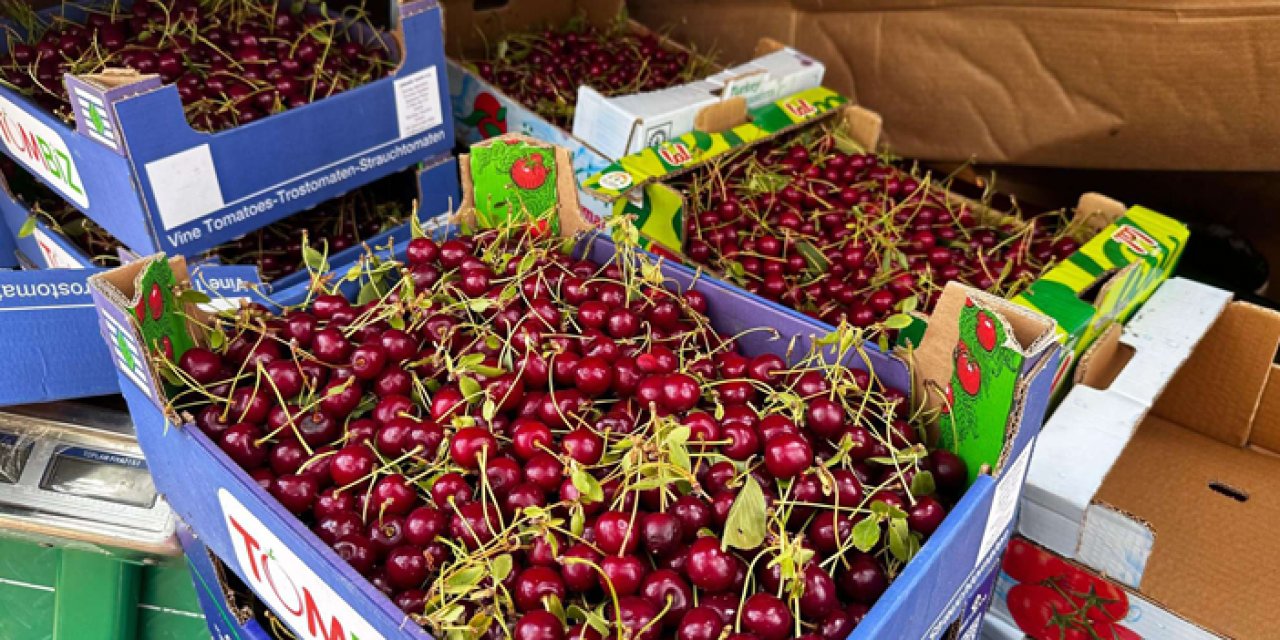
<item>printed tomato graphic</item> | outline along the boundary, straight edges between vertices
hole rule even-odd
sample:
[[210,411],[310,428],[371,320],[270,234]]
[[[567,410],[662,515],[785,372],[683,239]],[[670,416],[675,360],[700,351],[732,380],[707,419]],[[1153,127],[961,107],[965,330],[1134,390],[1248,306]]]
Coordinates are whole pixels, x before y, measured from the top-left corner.
[[149,308],[152,319],[158,320],[164,312],[164,303],[163,294],[157,282],[153,283],[148,295],[147,303]]
[[989,315],[984,311],[978,311],[976,318],[975,337],[982,348],[987,351],[991,351],[996,347],[997,335],[995,324]]
[[167,336],[163,336],[161,339],[161,346],[166,358],[173,359],[174,355],[173,345],[171,339]]
[[1023,538],[1015,537],[1010,542],[1002,562],[1002,570],[1018,583],[1038,584],[1050,580],[1064,577],[1073,572],[1079,572],[1057,556],[1034,545]]
[[[1071,614],[1076,608],[1067,598],[1049,587],[1032,584],[1019,584],[1010,589],[1007,596],[1008,609],[1019,629],[1035,640],[1061,640],[1074,637],[1089,638],[1088,632],[1081,629],[1072,629],[1063,619]],[[1080,635],[1071,635],[1075,631],[1079,631]]]
[[950,414],[954,403],[954,392],[952,387],[948,385],[943,388],[943,392],[945,400],[941,407],[942,414]]
[[505,119],[505,109],[493,94],[481,93],[475,99],[471,113],[461,119],[464,124],[476,128],[485,139],[507,133],[507,125]]
[[981,373],[978,363],[970,355],[964,343],[959,343],[957,347],[955,359],[955,372],[963,390],[970,396],[977,396],[981,386]]
[[516,160],[511,169],[511,178],[518,187],[525,190],[536,190],[545,184],[549,173],[548,168],[543,165],[543,156],[535,154]]
[[1123,620],[1129,609],[1127,594],[1119,587],[1102,579],[1072,567],[1070,571],[1060,584],[1070,600],[1074,602],[1078,608],[1083,609],[1088,619],[1095,622],[1111,623]]

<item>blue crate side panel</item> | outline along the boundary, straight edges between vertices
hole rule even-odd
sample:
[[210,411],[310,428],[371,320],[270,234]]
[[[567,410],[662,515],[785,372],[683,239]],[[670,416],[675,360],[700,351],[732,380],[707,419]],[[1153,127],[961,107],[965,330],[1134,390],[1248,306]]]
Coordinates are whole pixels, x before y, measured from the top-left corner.
[[0,271],[0,353],[6,356],[4,384],[0,386],[0,405],[53,401],[115,393],[118,389],[117,375],[106,346],[96,330],[97,316],[86,279],[99,270]]
[[188,527],[179,525],[178,536],[186,556],[187,565],[193,581],[200,606],[213,639],[218,640],[274,640],[271,636],[253,619],[241,623],[229,608],[220,579],[220,575],[208,550],[196,537]]
[[80,125],[74,129],[14,92],[0,88],[0,147],[128,246],[145,255],[161,250],[190,256],[412,164],[451,150],[454,141],[443,52],[441,8],[428,0],[396,4],[405,44],[403,60],[395,75],[242,127],[211,134],[195,132],[184,119],[176,88],[142,84],[102,91],[72,80]]

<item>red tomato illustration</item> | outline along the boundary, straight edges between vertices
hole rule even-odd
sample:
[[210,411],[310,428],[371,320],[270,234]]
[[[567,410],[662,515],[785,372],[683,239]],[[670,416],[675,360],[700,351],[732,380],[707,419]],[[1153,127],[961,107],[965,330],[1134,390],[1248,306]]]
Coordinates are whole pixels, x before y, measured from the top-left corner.
[[955,361],[956,375],[961,384],[962,389],[971,396],[977,395],[981,386],[981,373],[978,363],[972,359],[967,349],[960,343]]
[[977,323],[975,329],[976,338],[981,347],[988,352],[992,350],[996,347],[997,335],[996,328],[994,322],[988,314],[984,311],[978,311],[976,319]]
[[516,160],[511,169],[511,176],[517,186],[525,190],[533,190],[545,185],[549,173],[548,168],[544,166],[542,156],[537,154]]

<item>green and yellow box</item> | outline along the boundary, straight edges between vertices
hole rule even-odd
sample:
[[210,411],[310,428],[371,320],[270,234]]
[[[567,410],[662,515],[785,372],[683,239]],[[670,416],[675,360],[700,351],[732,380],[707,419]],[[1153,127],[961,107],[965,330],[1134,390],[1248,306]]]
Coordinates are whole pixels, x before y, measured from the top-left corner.
[[[850,105],[847,98],[824,87],[814,87],[749,111],[741,103],[725,102],[718,111],[703,111],[699,129],[622,158],[582,183],[585,197],[598,199],[616,215],[626,215],[632,218],[649,250],[659,254],[677,256],[681,254],[684,240],[683,221],[684,198],[680,192],[663,182],[694,169],[711,159],[769,139],[779,137],[795,129],[846,112],[840,108]],[[853,107],[864,130],[873,131],[872,147],[879,134],[880,117],[860,107]]]
[[1189,239],[1189,230],[1181,222],[1142,206],[1124,207],[1119,202],[1098,203],[1110,222],[1074,253],[1044,274],[1013,300],[1017,303],[1048,315],[1057,322],[1057,335],[1064,348],[1064,354],[1054,381],[1054,402],[1064,394],[1077,358],[1114,323],[1125,323],[1171,274]]
[[[1085,225],[1093,234],[1078,251],[1051,269],[1013,299],[1019,304],[1047,314],[1057,322],[1057,334],[1065,352],[1054,384],[1055,400],[1065,391],[1076,358],[1113,323],[1126,321],[1172,272],[1190,235],[1183,223],[1141,206],[1130,207],[1098,193],[1082,194],[1072,224]],[[643,235],[657,243],[649,249],[682,261],[684,197],[669,181],[727,153],[759,144],[831,118],[841,118],[850,144],[869,152],[881,150],[882,117],[830,90],[819,86],[745,113],[727,112],[706,120],[704,128],[623,158],[582,184],[587,195],[612,204],[614,214],[631,215]],[[948,191],[947,198],[968,203],[976,214],[1000,220],[1010,215]],[[916,324],[901,331],[901,341],[908,342],[923,333],[926,317],[918,315]]]

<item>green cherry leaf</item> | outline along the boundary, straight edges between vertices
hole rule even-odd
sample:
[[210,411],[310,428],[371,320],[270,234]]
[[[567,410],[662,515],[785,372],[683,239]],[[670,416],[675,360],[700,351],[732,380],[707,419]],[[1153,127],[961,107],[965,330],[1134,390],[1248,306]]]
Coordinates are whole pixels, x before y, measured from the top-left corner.
[[479,384],[474,378],[467,376],[461,376],[458,381],[459,388],[467,402],[473,402],[478,396],[482,394],[482,389]]
[[764,541],[767,530],[766,502],[761,488],[752,476],[747,476],[746,484],[742,488],[731,507],[726,521],[723,545],[744,550],[757,549]]
[[28,217],[21,226],[18,233],[18,238],[25,238],[31,236],[36,228],[37,223],[37,219],[34,215]]
[[491,570],[496,582],[501,582],[509,576],[514,566],[513,559],[510,554],[502,554],[494,559],[491,564]]
[[584,503],[591,503],[602,502],[604,498],[602,487],[596,479],[582,467],[575,469],[571,476],[571,480],[573,485],[580,493]]
[[177,297],[177,301],[181,304],[208,304],[212,299],[205,293],[192,289],[188,289],[181,292]]
[[851,532],[851,541],[855,548],[864,553],[869,552],[879,541],[881,532],[877,518],[869,517],[863,519],[854,526]]
[[916,474],[911,483],[910,490],[912,496],[917,497],[927,496],[935,492],[936,488],[935,481],[931,472],[927,471],[921,471]]
[[904,329],[908,327],[912,324],[913,320],[910,316],[905,313],[899,313],[890,316],[884,320],[883,324],[886,328],[893,329]]

